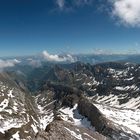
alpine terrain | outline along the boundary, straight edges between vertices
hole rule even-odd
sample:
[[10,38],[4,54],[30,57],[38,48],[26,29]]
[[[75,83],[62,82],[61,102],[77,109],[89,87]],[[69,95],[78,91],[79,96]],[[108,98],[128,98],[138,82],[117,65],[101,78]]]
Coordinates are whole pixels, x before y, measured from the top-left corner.
[[38,67],[32,67],[26,64],[22,65],[18,64],[13,67],[1,71],[0,76],[0,140],[140,140],[140,65],[135,63],[113,62],[107,62],[91,65],[93,64],[78,62],[73,63],[68,63],[64,64],[60,63],[45,63]]

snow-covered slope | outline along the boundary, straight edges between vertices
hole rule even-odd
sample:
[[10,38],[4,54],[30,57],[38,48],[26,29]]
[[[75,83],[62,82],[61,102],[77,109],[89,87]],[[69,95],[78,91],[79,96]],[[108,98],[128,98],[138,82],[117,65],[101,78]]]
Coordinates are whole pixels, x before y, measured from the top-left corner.
[[[100,96],[98,94],[93,97],[89,97],[89,99],[91,99],[95,102],[110,106],[118,108],[129,109],[134,109],[132,110],[136,109],[136,110],[140,108],[140,97],[127,99],[128,93],[123,95],[117,95],[119,96],[111,94],[107,96],[108,95],[104,95]],[[125,100],[126,97],[127,102],[123,102],[125,103],[122,102],[120,105],[120,100]]]
[[39,121],[41,130],[45,130],[47,125],[53,121],[54,117],[54,108],[55,108],[54,104],[56,100],[53,99],[53,94],[55,94],[51,91],[45,91],[47,92],[37,95],[39,96],[33,97],[35,98],[35,102],[37,106],[38,114]]
[[107,118],[114,122],[115,125],[121,128],[126,132],[130,133],[131,134],[135,134],[137,137],[138,140],[140,137],[140,111],[139,109],[135,110],[127,109],[123,109],[107,106],[109,105],[99,104],[94,104]]

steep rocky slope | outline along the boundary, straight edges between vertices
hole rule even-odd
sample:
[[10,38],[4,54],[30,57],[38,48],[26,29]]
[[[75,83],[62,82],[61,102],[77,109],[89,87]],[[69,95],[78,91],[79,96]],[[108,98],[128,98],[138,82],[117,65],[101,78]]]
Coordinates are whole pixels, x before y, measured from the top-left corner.
[[100,133],[94,132],[86,128],[80,127],[73,125],[72,124],[68,122],[62,121],[58,120],[60,121],[54,121],[48,125],[45,132],[39,132],[36,137],[35,139],[38,140],[56,140],[54,139],[59,140],[57,139],[66,140],[95,140],[97,139],[102,140],[106,140],[108,139],[104,136],[99,134]]
[[18,137],[20,136],[21,139],[25,139],[30,140],[34,136],[37,131],[39,127],[37,112],[34,103],[33,98],[27,92],[27,91],[22,90],[11,78],[8,74],[4,73],[0,74],[0,138],[1,140],[5,140],[14,139],[15,135]]

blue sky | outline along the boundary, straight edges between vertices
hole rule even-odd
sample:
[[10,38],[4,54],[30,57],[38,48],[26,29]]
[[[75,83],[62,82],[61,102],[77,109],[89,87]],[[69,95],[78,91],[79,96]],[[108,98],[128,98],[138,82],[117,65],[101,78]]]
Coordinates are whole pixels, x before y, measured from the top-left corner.
[[0,55],[5,56],[24,55],[35,54],[44,50],[46,50],[51,53],[94,53],[95,51],[104,52],[124,53],[129,52],[140,52],[140,11],[140,3],[136,0],[117,0],[113,1],[107,0],[1,0],[0,3]]

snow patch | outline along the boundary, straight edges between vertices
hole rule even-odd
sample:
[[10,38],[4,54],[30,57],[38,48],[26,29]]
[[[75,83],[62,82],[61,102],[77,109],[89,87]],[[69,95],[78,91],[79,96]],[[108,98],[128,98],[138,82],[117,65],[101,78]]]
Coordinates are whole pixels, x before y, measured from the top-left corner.
[[71,135],[75,137],[75,138],[79,140],[83,140],[82,135],[81,134],[77,134],[73,131],[65,127],[64,128],[68,131],[69,131]]
[[5,99],[1,102],[0,107],[0,112],[3,111],[7,106],[8,108],[9,100],[8,99]]
[[16,96],[13,96],[12,91],[13,93],[13,89],[11,90],[9,90],[7,96],[12,98]]
[[37,133],[38,131],[37,127],[33,124],[31,124],[31,126],[34,132]]
[[92,126],[90,121],[87,121],[89,120],[85,117],[79,114],[77,107],[78,105],[77,104],[72,108],[69,107],[65,108],[64,107],[59,110],[60,116],[60,118],[61,116],[63,120],[66,121],[73,123],[78,126],[87,128],[92,130],[95,131],[95,128]]
[[17,131],[12,137],[10,140],[21,140],[19,135],[19,131]]

